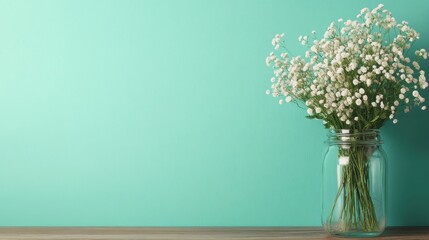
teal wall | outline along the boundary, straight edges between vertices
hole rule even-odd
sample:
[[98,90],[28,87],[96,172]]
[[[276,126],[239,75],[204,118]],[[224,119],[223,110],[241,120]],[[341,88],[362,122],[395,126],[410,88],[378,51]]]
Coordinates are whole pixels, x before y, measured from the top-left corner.
[[[320,122],[304,119],[305,112],[293,105],[278,105],[276,100],[265,95],[272,72],[265,65],[265,58],[272,48],[271,40],[275,33],[284,32],[292,53],[299,54],[304,50],[298,44],[297,37],[315,30],[323,32],[331,20],[353,18],[364,7],[374,8],[379,2],[367,1],[247,1],[135,0],[89,1],[83,0],[21,1],[0,1],[0,226],[7,226],[315,226],[320,225],[321,189],[321,155],[324,149],[325,132]],[[397,125],[388,124],[383,130],[386,150],[389,156],[388,199],[389,225],[429,225],[429,126],[429,112],[416,112],[400,118]],[[384,1],[385,6],[400,20],[407,20],[422,34],[417,46],[429,48],[429,1]]]

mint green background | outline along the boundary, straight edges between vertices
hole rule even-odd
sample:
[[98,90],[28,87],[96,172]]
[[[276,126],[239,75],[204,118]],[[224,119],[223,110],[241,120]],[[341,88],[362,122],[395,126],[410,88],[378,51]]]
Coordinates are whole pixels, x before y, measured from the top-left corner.
[[[276,100],[265,95],[272,72],[265,65],[265,58],[272,48],[270,43],[274,33],[285,32],[286,40],[294,54],[303,53],[296,38],[315,29],[322,33],[332,20],[353,18],[363,7],[375,7],[378,3],[371,1],[243,1],[151,0],[75,1],[22,1],[0,1],[0,226],[310,226],[320,226],[321,188],[321,155],[324,149],[325,132],[320,122],[304,119],[305,112],[293,105],[278,105]],[[382,130],[388,155],[388,225],[429,225],[429,143],[428,112],[415,111],[400,119],[396,126],[389,124]],[[422,34],[417,46],[429,48],[428,1],[384,1],[385,6],[400,20],[407,20]]]

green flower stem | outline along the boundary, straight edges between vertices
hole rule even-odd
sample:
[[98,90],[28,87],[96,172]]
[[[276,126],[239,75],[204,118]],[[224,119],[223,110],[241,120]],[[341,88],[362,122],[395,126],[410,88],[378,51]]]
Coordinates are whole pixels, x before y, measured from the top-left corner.
[[[372,150],[370,146],[352,146],[348,149],[342,149],[338,152],[340,156],[349,156],[349,163],[343,166],[341,172],[342,170],[341,180],[332,210],[329,219],[330,226],[337,226],[343,231],[350,231],[357,230],[365,232],[374,232],[379,230],[375,208],[370,193],[369,165],[368,161],[371,154],[367,152]],[[333,224],[335,211],[336,208],[340,208],[340,214],[338,219],[338,225]],[[342,204],[338,205],[340,197],[342,200]]]

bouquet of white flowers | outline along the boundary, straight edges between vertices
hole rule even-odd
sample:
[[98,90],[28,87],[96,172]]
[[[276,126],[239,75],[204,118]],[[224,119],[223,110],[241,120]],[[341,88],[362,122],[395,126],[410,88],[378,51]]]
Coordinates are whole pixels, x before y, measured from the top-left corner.
[[[332,22],[327,29],[322,38],[318,40],[316,30],[309,36],[299,36],[298,40],[308,48],[304,58],[299,56],[290,57],[283,40],[284,34],[277,34],[272,41],[275,50],[286,49],[280,53],[271,52],[265,62],[274,69],[274,75],[271,79],[271,89],[265,93],[281,98],[278,103],[293,102],[307,109],[308,118],[323,120],[325,128],[337,130],[345,129],[355,131],[362,131],[381,128],[385,122],[390,120],[397,124],[397,114],[401,111],[408,112],[414,108],[427,109],[424,105],[425,99],[421,94],[422,90],[428,87],[424,71],[420,66],[420,61],[428,58],[428,52],[424,49],[415,50],[413,57],[408,56],[414,42],[419,39],[419,34],[405,21],[398,23],[389,11],[381,4],[373,10],[364,7],[357,16],[357,20],[348,20],[338,19],[338,23]],[[342,184],[339,189],[344,196],[344,206],[351,206],[347,209],[342,209],[345,227],[358,226],[365,231],[376,231],[378,227],[374,210],[368,192],[368,179],[360,177],[367,175],[368,168],[363,164],[356,164],[356,169],[344,168]],[[353,161],[351,155],[363,162],[368,154],[359,148],[349,148],[339,152],[339,157],[346,155]],[[355,192],[360,198],[353,197]],[[363,174],[353,174],[358,172]]]
[[[416,58],[412,61],[407,55],[413,43],[419,39],[419,34],[409,26],[407,22],[397,23],[391,13],[380,5],[371,11],[367,8],[363,8],[355,21],[338,19],[339,26],[332,22],[321,40],[316,39],[316,32],[312,31],[313,45],[309,45],[309,36],[300,36],[299,41],[310,48],[305,54],[305,58],[298,56],[289,59],[289,55],[286,51],[278,56],[273,52],[266,58],[266,63],[273,66],[275,77],[271,78],[272,86],[266,93],[276,97],[284,96],[278,103],[290,102],[305,103],[310,118],[323,119],[327,128],[340,129],[356,129],[360,130],[380,128],[388,119],[392,119],[393,123],[397,122],[396,116],[399,111],[409,112],[412,108],[421,104],[425,101],[419,91],[428,87],[424,71],[420,69],[419,61],[428,57],[428,52],[424,49],[415,51]],[[272,42],[276,50],[284,46],[283,34],[277,34]],[[425,111],[426,106],[420,108]]]

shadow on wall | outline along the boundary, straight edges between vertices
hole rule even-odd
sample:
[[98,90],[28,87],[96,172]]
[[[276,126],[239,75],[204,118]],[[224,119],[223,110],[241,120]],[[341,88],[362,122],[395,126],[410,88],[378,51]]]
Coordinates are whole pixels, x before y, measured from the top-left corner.
[[[398,125],[389,124],[383,128],[383,135],[385,142],[385,148],[388,158],[388,178],[387,182],[388,194],[387,205],[388,213],[388,226],[425,226],[429,225],[429,187],[425,183],[429,184],[429,143],[428,139],[429,135],[429,110],[423,111],[416,107],[412,112],[406,114],[402,113],[399,118]],[[426,105],[429,105],[429,89],[426,89],[423,95],[426,99]],[[426,73],[428,77],[429,69],[424,69]],[[414,187],[416,186],[425,186],[424,188]]]

